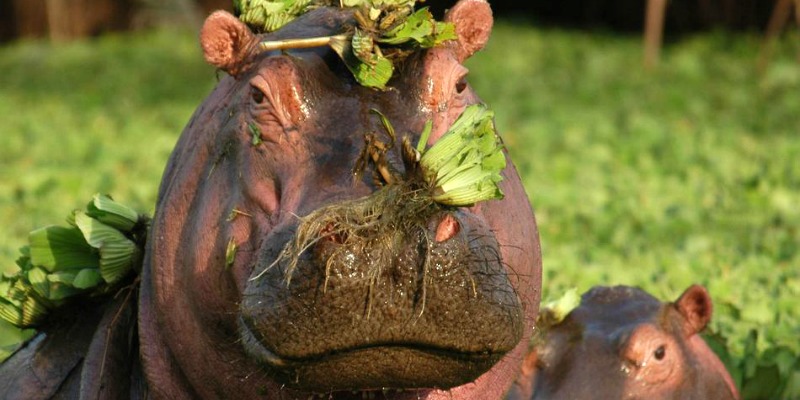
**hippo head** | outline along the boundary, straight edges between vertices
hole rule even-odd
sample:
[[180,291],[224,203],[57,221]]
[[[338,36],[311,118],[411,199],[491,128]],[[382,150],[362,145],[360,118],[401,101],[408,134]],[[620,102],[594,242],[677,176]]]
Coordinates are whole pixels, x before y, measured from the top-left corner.
[[640,289],[622,286],[612,287],[596,287],[583,295],[580,306],[574,310],[560,323],[548,329],[543,342],[537,349],[534,371],[534,399],[738,399],[738,391],[724,366],[699,335],[711,318],[712,302],[705,288],[695,285],[690,287],[673,303],[663,303]]
[[[432,49],[413,54],[399,64],[386,91],[360,87],[335,53],[326,47],[284,52],[260,52],[259,41],[337,35],[353,17],[351,12],[330,8],[315,9],[275,33],[257,36],[231,15],[220,11],[208,17],[200,36],[206,60],[226,73],[186,127],[164,172],[145,262],[140,300],[140,336],[145,377],[157,397],[304,399],[316,394],[333,399],[372,397],[399,399],[501,398],[518,375],[538,308],[541,268],[539,241],[534,217],[514,167],[509,163],[500,186],[506,197],[465,208],[437,206],[411,218],[421,219],[415,232],[401,232],[410,224],[383,224],[379,237],[393,239],[350,245],[347,238],[320,230],[319,239],[293,254],[294,264],[280,258],[287,243],[295,240],[301,219],[336,204],[342,207],[383,190],[374,170],[363,169],[367,134],[385,132],[376,109],[390,121],[398,135],[408,133],[415,144],[427,120],[434,125],[428,144],[435,143],[466,107],[480,101],[465,80],[467,70],[461,62],[485,45],[493,22],[488,3],[480,0],[462,0],[444,17],[455,24],[458,39]],[[383,160],[394,170],[404,172],[400,140],[384,140]],[[378,216],[391,212],[396,205],[386,201],[371,211]]]

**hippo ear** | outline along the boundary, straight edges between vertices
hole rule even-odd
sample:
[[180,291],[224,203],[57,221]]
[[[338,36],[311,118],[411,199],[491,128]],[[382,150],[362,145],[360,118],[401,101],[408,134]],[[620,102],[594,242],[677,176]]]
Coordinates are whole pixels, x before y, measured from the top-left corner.
[[226,11],[216,11],[207,18],[200,33],[200,40],[206,61],[234,76],[240,71],[249,57],[257,40],[255,36],[246,25],[237,18]]
[[674,304],[677,309],[684,317],[686,321],[684,331],[689,335],[695,334],[703,330],[711,319],[713,308],[711,299],[707,291],[703,286],[697,285],[693,285],[687,289],[683,293]]
[[459,61],[463,61],[484,47],[490,36],[493,23],[493,18],[491,9],[486,0],[460,0],[453,8],[448,11],[444,21],[454,23],[456,32],[458,36],[458,46],[456,50]]

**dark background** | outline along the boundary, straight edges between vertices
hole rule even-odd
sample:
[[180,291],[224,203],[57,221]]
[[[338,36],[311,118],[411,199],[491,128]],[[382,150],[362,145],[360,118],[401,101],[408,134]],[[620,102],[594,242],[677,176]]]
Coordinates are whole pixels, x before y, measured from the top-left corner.
[[[29,37],[49,37],[55,40],[66,40],[79,37],[92,37],[107,32],[131,30],[166,24],[200,24],[205,15],[216,9],[231,9],[232,0],[0,0],[0,42]],[[641,32],[647,0],[533,0],[525,1],[497,0],[490,3],[498,16],[534,22],[538,25],[588,29],[599,29],[623,32]],[[667,9],[665,30],[668,35],[677,35],[710,29],[761,30],[765,28],[777,0],[672,0]],[[426,2],[439,14],[456,0],[430,1]]]

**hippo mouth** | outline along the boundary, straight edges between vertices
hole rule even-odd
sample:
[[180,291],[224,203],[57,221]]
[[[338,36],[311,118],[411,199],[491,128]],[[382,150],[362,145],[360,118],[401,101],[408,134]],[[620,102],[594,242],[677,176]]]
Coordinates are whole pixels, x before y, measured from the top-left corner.
[[[243,295],[239,325],[240,337],[246,353],[277,381],[286,387],[308,393],[344,393],[372,391],[384,399],[386,391],[413,390],[400,393],[416,398],[421,390],[449,389],[472,381],[490,369],[521,340],[524,322],[521,303],[509,280],[496,239],[480,218],[466,211],[437,209],[420,216],[428,223],[402,227],[405,231],[383,234],[365,246],[363,242],[349,242],[334,231],[293,257],[281,259],[279,250],[300,235],[298,225],[273,230],[263,242],[261,254]],[[323,230],[331,224],[322,223]]]
[[402,394],[416,396],[422,391],[430,391],[436,389],[447,389],[473,380],[489,369],[505,355],[505,351],[495,352],[469,353],[456,349],[432,346],[427,343],[371,343],[353,347],[339,349],[320,354],[310,354],[301,358],[284,357],[266,348],[245,320],[240,320],[240,334],[249,355],[264,366],[273,376],[284,377],[285,386],[317,394],[338,394],[335,398],[356,392],[381,394],[381,398],[396,398]]

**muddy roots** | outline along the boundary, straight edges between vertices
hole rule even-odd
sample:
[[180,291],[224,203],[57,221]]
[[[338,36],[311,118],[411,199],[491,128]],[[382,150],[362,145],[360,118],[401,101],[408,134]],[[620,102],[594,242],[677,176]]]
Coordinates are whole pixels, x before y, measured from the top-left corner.
[[369,260],[370,266],[368,273],[371,282],[380,275],[381,266],[390,265],[397,252],[406,243],[419,243],[421,238],[429,251],[433,239],[428,232],[427,223],[436,214],[444,208],[433,201],[427,188],[418,188],[407,182],[399,182],[387,185],[369,196],[329,205],[316,210],[301,219],[294,238],[286,244],[274,262],[253,279],[257,279],[270,269],[282,263],[286,264],[285,279],[288,286],[302,254],[321,241],[327,240],[338,244],[327,258],[326,271],[326,287],[332,264],[341,259],[344,253],[353,254],[360,258]]

